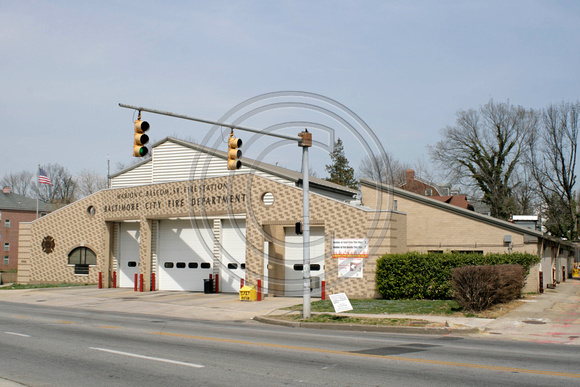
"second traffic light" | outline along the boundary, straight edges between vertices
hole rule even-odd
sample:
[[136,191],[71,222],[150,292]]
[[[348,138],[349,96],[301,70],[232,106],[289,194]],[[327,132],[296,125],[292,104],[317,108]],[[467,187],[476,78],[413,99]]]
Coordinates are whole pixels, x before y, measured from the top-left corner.
[[233,170],[240,169],[243,163],[239,160],[242,156],[242,151],[239,149],[242,145],[242,140],[237,138],[233,137],[233,130],[228,141],[229,148],[228,153],[228,162],[227,166],[228,170]]
[[135,121],[135,129],[134,142],[133,157],[145,157],[148,153],[148,149],[145,145],[149,142],[149,137],[145,132],[149,130],[150,126],[147,121],[142,121],[139,119]]

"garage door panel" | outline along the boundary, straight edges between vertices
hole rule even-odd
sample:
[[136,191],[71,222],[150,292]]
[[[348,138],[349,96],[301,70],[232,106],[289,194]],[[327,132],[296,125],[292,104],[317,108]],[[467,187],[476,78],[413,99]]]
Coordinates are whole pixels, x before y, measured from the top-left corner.
[[119,283],[119,287],[124,288],[128,287],[131,288],[135,286],[135,274],[139,274],[139,257],[140,231],[140,223],[136,222],[125,222],[120,224],[119,231],[119,254],[118,261]]
[[[295,234],[295,228],[285,228],[285,284],[285,296],[293,296],[297,297],[303,295],[303,236]],[[317,297],[321,297],[321,290],[319,285],[324,279],[324,269],[325,251],[324,228],[318,227],[313,227],[310,231],[310,269],[311,283],[316,283],[317,286],[311,292],[311,296]]]
[[213,231],[208,225],[200,221],[166,220],[160,222],[160,237],[158,251],[159,290],[166,290],[204,291],[204,279],[208,279],[212,272],[213,254]]
[[246,247],[246,232],[244,219],[223,219],[221,223],[220,252],[221,272],[221,291],[237,293],[240,289],[241,279],[245,279]]

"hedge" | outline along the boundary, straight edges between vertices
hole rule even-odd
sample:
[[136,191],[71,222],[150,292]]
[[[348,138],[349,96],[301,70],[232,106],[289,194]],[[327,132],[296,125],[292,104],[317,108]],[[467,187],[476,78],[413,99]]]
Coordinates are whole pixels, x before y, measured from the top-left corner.
[[484,255],[475,253],[426,253],[411,252],[403,254],[387,254],[377,260],[376,279],[377,291],[386,299],[453,299],[452,282],[451,284],[453,268],[470,265],[483,265],[520,264],[524,269],[526,277],[532,266],[540,262],[540,257],[527,253],[520,253],[504,254],[492,253]]

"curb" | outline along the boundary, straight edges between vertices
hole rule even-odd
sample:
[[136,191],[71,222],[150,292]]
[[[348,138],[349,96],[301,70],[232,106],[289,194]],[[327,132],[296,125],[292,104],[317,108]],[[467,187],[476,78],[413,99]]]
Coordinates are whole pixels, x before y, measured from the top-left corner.
[[423,327],[401,326],[388,326],[368,325],[348,324],[326,323],[316,323],[308,322],[290,321],[261,316],[255,316],[253,320],[263,323],[288,327],[316,329],[339,330],[374,332],[404,333],[411,334],[433,334],[437,335],[454,333],[457,334],[462,334],[481,333],[480,328],[474,327]]

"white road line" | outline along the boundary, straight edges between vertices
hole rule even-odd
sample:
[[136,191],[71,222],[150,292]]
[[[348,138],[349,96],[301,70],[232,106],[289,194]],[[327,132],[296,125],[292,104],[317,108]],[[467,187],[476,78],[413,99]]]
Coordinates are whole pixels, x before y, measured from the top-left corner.
[[90,347],[90,349],[105,352],[122,355],[132,357],[150,360],[180,365],[187,366],[195,368],[202,368],[205,366],[192,363],[190,363],[161,358],[147,356],[136,354],[124,352],[108,349],[102,348]]
[[24,334],[12,332],[3,332],[6,334],[18,336],[23,337],[30,337],[32,336]]

